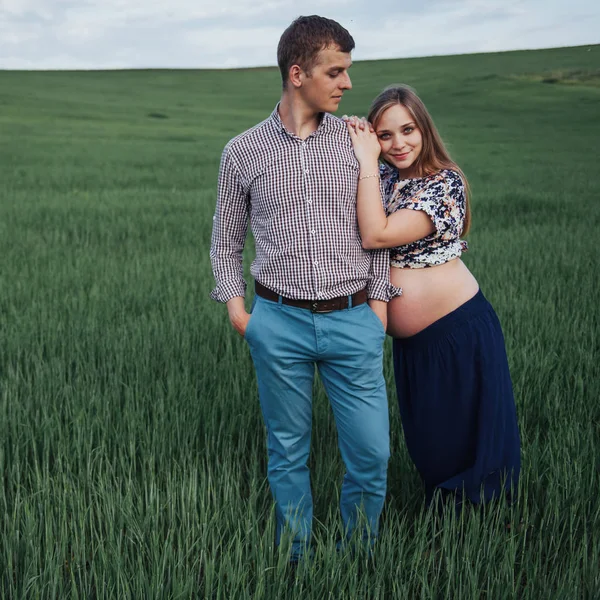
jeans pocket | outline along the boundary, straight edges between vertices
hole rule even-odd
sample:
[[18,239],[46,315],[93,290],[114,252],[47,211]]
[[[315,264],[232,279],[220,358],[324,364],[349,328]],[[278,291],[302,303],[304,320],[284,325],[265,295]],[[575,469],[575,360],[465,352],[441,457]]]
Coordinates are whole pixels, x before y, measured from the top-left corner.
[[368,303],[365,303],[368,311],[371,315],[371,317],[375,320],[380,332],[385,336],[386,331],[385,330],[384,326],[378,315],[373,310]]
[[244,338],[247,342],[249,340],[249,336],[251,332],[251,328],[256,320],[256,316],[258,305],[255,295],[250,312],[250,318],[247,324],[246,329],[244,333]]

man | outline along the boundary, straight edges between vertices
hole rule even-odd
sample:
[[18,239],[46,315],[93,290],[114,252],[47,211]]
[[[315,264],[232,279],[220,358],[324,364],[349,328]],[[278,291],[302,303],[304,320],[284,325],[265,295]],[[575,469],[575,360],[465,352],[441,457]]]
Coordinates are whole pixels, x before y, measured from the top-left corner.
[[[352,88],[348,72],[355,41],[339,23],[315,15],[296,19],[283,34],[278,45],[278,61],[284,83],[281,100],[269,118],[227,143],[221,161],[211,251],[213,270],[217,284],[211,298],[226,303],[231,324],[247,340],[256,370],[261,407],[268,435],[268,478],[276,505],[277,545],[286,526],[293,536],[291,560],[296,560],[306,551],[310,538],[313,507],[307,463],[310,446],[313,378],[316,364],[328,395],[337,424],[339,444],[346,469],[341,495],[341,512],[348,537],[354,532],[361,510],[369,526],[359,534],[375,538],[385,494],[389,445],[388,407],[382,367],[387,301],[400,292],[390,286],[388,251],[368,252],[363,250],[358,230],[355,204],[359,171],[345,123],[328,113],[335,112],[345,91]],[[255,303],[251,315],[245,311],[242,255],[249,219],[255,239],[256,258],[250,269],[255,280]]]

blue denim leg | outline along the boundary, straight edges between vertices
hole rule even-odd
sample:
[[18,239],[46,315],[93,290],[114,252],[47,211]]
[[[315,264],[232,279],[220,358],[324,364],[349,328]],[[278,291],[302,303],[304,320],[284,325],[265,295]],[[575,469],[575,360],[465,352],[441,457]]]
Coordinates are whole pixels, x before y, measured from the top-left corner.
[[384,330],[378,318],[366,304],[351,309],[323,314],[314,314],[309,311],[272,302],[258,297],[246,333],[257,376],[261,407],[267,431],[268,462],[268,478],[276,505],[277,545],[286,526],[293,536],[293,555],[298,556],[304,552],[310,539],[313,507],[307,463],[310,447],[314,366],[316,362],[330,400],[336,421],[340,450],[346,467],[340,503],[343,520],[348,536],[354,532],[360,509],[364,512],[371,537],[375,537],[385,497],[389,451],[389,424],[387,398],[382,369]]
[[315,345],[311,311],[281,305],[258,297],[255,304],[246,334],[257,376],[261,408],[267,431],[268,463],[268,478],[275,503],[276,517],[276,542],[279,546],[283,528],[287,527],[292,536],[292,557],[298,557],[303,554],[310,540],[313,510],[309,473],[307,465],[310,447],[312,416],[312,386],[314,377]]
[[389,455],[389,418],[386,388],[383,373],[383,344],[385,332],[380,320],[366,303],[355,308],[323,315],[316,315],[318,345],[321,352],[318,368],[332,406],[337,427],[340,450],[346,467],[340,501],[342,517],[348,538],[354,532],[360,510],[364,513],[368,529],[361,532],[363,538],[370,536],[372,540],[377,536],[379,519],[385,499]]

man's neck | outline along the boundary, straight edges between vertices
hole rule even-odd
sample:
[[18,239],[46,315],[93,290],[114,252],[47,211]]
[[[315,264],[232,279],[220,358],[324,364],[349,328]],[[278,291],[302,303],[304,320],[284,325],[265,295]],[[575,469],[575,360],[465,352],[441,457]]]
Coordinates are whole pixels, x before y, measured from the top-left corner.
[[279,115],[283,124],[287,130],[297,136],[301,139],[305,139],[318,128],[322,114],[309,109],[304,102],[289,93],[284,92],[281,98],[279,106]]

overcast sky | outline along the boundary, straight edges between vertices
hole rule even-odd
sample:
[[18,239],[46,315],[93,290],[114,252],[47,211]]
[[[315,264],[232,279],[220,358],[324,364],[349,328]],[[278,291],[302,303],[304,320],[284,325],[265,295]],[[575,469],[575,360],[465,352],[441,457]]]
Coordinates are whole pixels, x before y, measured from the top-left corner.
[[354,60],[406,57],[581,45],[600,43],[600,0],[399,0],[323,0],[317,1],[271,0],[0,0],[0,69],[212,68],[276,65],[276,47],[280,34],[293,19],[302,14],[319,14],[339,21],[350,31],[356,42]]

